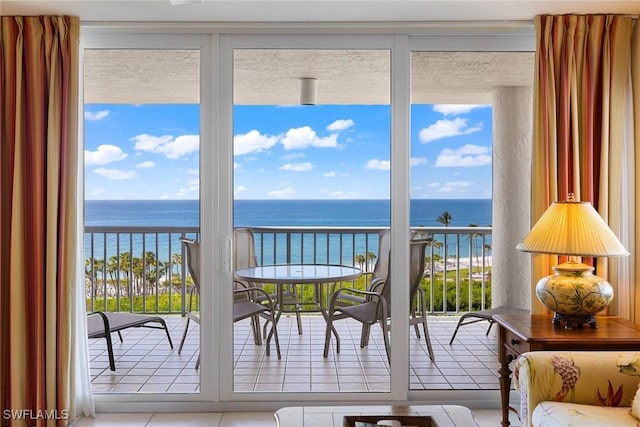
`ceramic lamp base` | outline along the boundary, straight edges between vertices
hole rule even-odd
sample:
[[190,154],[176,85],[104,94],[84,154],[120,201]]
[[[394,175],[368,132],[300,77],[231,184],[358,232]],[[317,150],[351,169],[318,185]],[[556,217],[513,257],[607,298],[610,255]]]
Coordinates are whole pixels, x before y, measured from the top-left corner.
[[564,323],[566,329],[573,329],[580,328],[585,324],[589,324],[591,328],[597,328],[595,314],[605,309],[613,299],[613,287],[604,279],[591,274],[594,267],[572,261],[553,267],[555,274],[541,279],[538,283],[536,290],[536,294],[541,303],[552,311],[556,313],[553,320],[553,325],[560,325]]

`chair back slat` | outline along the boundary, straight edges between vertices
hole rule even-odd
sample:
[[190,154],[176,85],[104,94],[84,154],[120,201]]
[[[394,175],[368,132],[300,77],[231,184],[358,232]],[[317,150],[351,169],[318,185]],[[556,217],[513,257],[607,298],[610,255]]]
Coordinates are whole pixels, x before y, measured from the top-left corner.
[[193,283],[195,287],[199,290],[200,286],[200,261],[199,242],[195,240],[191,240],[186,238],[182,238],[180,239],[185,250],[187,261],[186,259],[186,264],[189,272],[192,278]]
[[380,232],[378,239],[378,253],[372,276],[372,281],[376,279],[385,280],[387,279],[389,272],[389,268],[390,262],[389,257],[391,241],[390,234],[390,230],[384,230]]
[[[410,307],[412,307],[414,302],[424,274],[425,264],[425,253],[427,242],[423,240],[417,241],[411,240],[409,254],[409,271]],[[388,311],[388,315],[391,316],[391,291],[390,268],[390,250],[388,250],[388,255],[385,257],[386,261],[387,271],[385,279],[385,283],[380,291],[387,303]],[[385,240],[390,241],[390,237],[387,233]],[[381,234],[381,243],[384,237]]]
[[427,242],[425,241],[411,241],[410,246],[409,280],[410,288],[410,307],[413,307],[418,290],[421,284],[424,273],[426,261],[425,260],[425,253]]
[[234,230],[234,269],[236,270],[253,267],[257,266],[257,260],[255,250],[255,241],[253,232],[247,228],[238,228]]

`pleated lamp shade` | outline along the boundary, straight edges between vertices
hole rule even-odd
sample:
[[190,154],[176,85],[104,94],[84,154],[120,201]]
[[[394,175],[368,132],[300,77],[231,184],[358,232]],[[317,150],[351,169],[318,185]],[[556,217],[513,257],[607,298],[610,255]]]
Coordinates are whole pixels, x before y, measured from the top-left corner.
[[589,257],[620,257],[630,255],[617,237],[598,213],[589,202],[573,201],[571,196],[569,201],[555,201],[544,213],[531,230],[522,243],[517,246],[518,250],[526,252]]

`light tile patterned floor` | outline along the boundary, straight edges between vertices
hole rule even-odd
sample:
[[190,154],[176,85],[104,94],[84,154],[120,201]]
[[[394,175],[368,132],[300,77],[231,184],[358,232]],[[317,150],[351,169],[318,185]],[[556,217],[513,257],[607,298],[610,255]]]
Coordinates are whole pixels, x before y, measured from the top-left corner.
[[[345,319],[335,323],[341,339],[341,352],[336,354],[334,340],[328,359],[322,357],[325,323],[321,316],[303,316],[303,335],[298,335],[294,316],[283,317],[278,324],[282,357],[278,361],[273,344],[271,356],[265,356],[264,345],[256,346],[253,341],[249,322],[237,322],[234,328],[235,349],[234,388],[236,392],[268,391],[273,392],[344,392],[389,391],[389,369],[379,326],[373,327],[369,347],[360,350],[360,324]],[[184,327],[184,319],[178,316],[166,316],[167,322],[175,347],[174,351],[170,349],[163,331],[143,328],[123,330],[123,343],[114,335],[114,349],[117,371],[109,371],[105,339],[90,340],[91,370],[94,393],[126,393],[165,392],[190,393],[199,391],[199,374],[194,368],[198,350],[198,327],[192,323],[181,356],[176,353]],[[497,374],[498,365],[496,351],[497,345],[494,330],[486,337],[487,321],[462,327],[451,347],[449,341],[458,320],[458,316],[429,316],[429,331],[436,358],[435,364],[428,359],[424,337],[418,340],[411,330],[410,388],[420,390],[447,389],[499,389]]]
[[[226,412],[224,413],[129,413],[125,414],[111,413],[97,414],[96,418],[83,418],[74,424],[74,427],[167,427],[171,426],[190,427],[276,427],[274,415],[270,412]],[[473,417],[479,427],[500,427],[501,412],[497,409],[473,410]],[[518,427],[522,424],[513,413],[510,417],[511,427]]]

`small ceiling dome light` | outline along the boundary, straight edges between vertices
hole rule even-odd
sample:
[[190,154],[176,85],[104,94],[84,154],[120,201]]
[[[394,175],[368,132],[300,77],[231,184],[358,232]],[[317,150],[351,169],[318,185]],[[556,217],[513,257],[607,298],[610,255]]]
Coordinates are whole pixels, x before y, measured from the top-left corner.
[[317,79],[313,78],[301,78],[300,93],[300,105],[317,105]]

